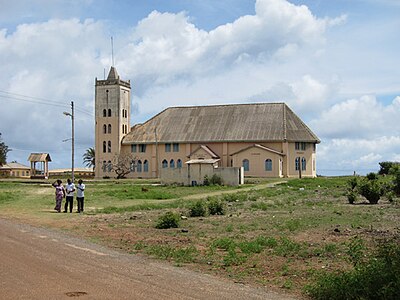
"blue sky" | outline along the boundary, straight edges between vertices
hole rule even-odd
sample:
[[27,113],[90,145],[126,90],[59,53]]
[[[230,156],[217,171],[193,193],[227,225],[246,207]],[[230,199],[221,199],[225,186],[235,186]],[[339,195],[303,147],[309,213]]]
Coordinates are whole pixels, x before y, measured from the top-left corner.
[[400,115],[400,38],[400,0],[233,0],[227,1],[201,0],[147,0],[140,1],[52,0],[10,1],[0,0],[0,104],[1,108],[0,129],[3,140],[13,149],[7,159],[25,163],[30,152],[50,152],[53,160],[51,168],[69,167],[70,162],[70,144],[61,141],[70,137],[70,120],[61,114],[68,109],[70,100],[74,100],[77,110],[76,161],[80,164],[83,151],[94,144],[94,122],[93,117],[94,77],[103,78],[104,70],[108,72],[111,62],[110,35],[114,38],[115,65],[122,78],[133,81],[132,124],[144,121],[168,106],[260,102],[286,102],[311,128],[322,139],[317,156],[319,174],[352,174],[353,170],[362,173],[378,169],[378,162],[386,160],[400,160],[400,132],[398,122]]

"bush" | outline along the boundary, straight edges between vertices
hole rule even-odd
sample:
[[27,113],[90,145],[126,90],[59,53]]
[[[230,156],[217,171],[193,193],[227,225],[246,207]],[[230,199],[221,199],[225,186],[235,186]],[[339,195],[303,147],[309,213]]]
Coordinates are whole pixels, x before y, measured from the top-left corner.
[[192,205],[189,210],[189,216],[192,217],[203,217],[207,215],[207,210],[204,201],[200,200],[199,200]]
[[347,184],[348,184],[351,191],[355,190],[356,186],[357,188],[358,182],[358,178],[356,177],[352,177],[352,178],[348,180]]
[[400,196],[400,167],[396,166],[391,169],[390,174],[394,176],[393,185],[393,190],[396,194],[396,195]]
[[353,270],[348,272],[328,273],[324,273],[320,274],[315,283],[306,287],[306,290],[313,299],[400,299],[400,245],[398,240],[393,239],[380,242],[373,256],[366,261],[357,265]]
[[224,203],[220,200],[216,198],[210,198],[210,197],[206,200],[208,200],[207,206],[208,208],[209,214],[214,215],[224,215],[225,213],[225,207]]
[[394,167],[399,166],[399,163],[397,162],[381,162],[379,163],[380,167],[379,174],[382,175],[386,174],[386,175],[390,173],[390,170]]
[[213,174],[213,175],[210,179],[210,184],[213,185],[223,185],[222,179],[219,175],[215,174]]
[[364,179],[359,183],[358,188],[359,193],[363,196],[372,204],[377,204],[380,198],[381,194],[381,188],[379,183],[375,180],[366,180]]
[[368,180],[376,180],[378,179],[378,175],[376,173],[372,172],[371,172],[367,174],[366,177]]
[[349,191],[347,195],[348,201],[350,204],[354,204],[352,203],[356,202],[358,194],[355,191],[351,190],[353,191]]
[[172,212],[168,212],[163,215],[159,217],[158,221],[155,227],[158,229],[178,228],[179,226],[180,221],[180,217],[179,215]]

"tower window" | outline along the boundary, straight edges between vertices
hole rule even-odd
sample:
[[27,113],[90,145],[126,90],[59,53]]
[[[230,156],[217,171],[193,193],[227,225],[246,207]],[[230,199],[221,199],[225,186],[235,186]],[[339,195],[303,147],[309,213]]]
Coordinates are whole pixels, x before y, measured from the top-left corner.
[[108,133],[111,134],[111,124],[108,124]]
[[108,150],[107,148],[109,154],[111,151],[111,141],[108,141]]
[[103,134],[106,134],[107,132],[107,128],[105,124],[103,126]]
[[108,109],[108,117],[111,117],[111,109]]
[[106,143],[104,140],[103,145],[103,153],[106,153]]
[[107,112],[105,108],[103,111],[103,117],[106,117],[107,116]]

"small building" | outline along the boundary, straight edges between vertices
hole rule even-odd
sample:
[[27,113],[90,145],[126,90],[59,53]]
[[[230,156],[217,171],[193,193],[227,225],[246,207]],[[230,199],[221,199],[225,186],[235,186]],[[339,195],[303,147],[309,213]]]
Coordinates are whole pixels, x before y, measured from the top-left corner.
[[31,171],[30,167],[24,165],[17,162],[12,162],[2,165],[4,166],[0,166],[0,176],[3,177],[24,178],[29,178],[31,173]]
[[28,162],[29,160],[31,166],[30,170],[31,174],[30,178],[35,179],[47,179],[49,176],[49,170],[48,163],[52,161],[51,160],[50,155],[47,153],[31,153],[28,159]]
[[[94,177],[94,172],[93,168],[74,168],[74,176],[77,177],[82,177],[87,178]],[[63,176],[63,177],[67,176],[71,176],[72,173],[71,168],[66,168],[64,169],[55,169],[49,170],[49,176],[52,177]]]

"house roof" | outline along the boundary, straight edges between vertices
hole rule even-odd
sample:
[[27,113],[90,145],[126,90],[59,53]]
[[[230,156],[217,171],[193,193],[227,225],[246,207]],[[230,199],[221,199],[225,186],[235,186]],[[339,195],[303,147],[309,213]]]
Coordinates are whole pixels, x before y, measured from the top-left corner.
[[47,153],[31,153],[29,157],[28,156],[28,161],[33,162],[40,162],[51,161],[50,155]]
[[17,162],[12,162],[10,163],[5,164],[2,166],[0,166],[0,169],[5,169],[9,170],[14,169],[19,169],[30,170],[30,167],[24,165]]
[[274,141],[299,141],[320,143],[319,139],[295,113],[284,103],[256,103],[252,104],[220,105],[205,106],[171,107],[166,109],[144,123],[133,126],[122,142],[123,144],[146,143],[155,143],[157,138],[157,142],[161,143],[178,142],[226,142],[245,141],[249,142]]
[[258,144],[254,144],[254,145],[249,146],[242,149],[238,151],[231,154],[230,155],[232,156],[252,148],[257,148],[270,152],[274,153],[281,156],[284,156],[284,154],[280,152],[275,150]]
[[202,149],[211,156],[211,157],[215,159],[215,158],[219,158],[220,157],[207,146],[205,145],[201,145],[193,151],[187,156],[190,157],[199,150]]

